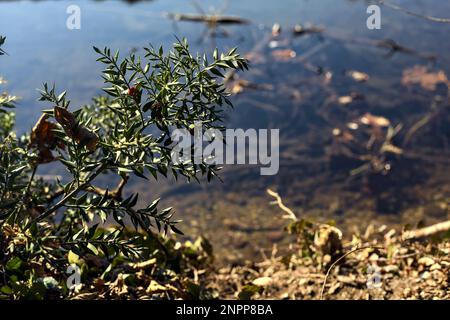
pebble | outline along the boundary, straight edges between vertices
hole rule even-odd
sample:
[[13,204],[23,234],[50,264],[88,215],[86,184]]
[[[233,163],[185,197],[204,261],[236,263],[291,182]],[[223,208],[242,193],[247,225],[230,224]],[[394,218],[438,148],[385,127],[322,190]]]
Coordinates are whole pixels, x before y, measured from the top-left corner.
[[341,286],[341,285],[339,282],[337,283],[331,287],[329,288],[328,293],[329,294],[331,295],[335,293]]
[[387,273],[397,273],[399,270],[398,266],[394,265],[388,265],[384,267],[384,271]]
[[412,292],[410,288],[405,288],[403,292],[403,295],[406,297],[410,297]]
[[418,262],[420,265],[424,265],[428,267],[433,265],[434,263],[435,265],[435,261],[432,258],[428,257],[423,257],[419,259]]
[[378,261],[379,257],[376,253],[374,253],[370,256],[369,261],[375,262],[373,261]]
[[269,286],[273,282],[272,278],[268,277],[261,277],[252,281],[253,284],[257,286],[264,287]]
[[430,268],[430,271],[438,270],[442,269],[441,265],[437,263],[433,264]]
[[429,279],[431,275],[430,276],[430,272],[426,271],[424,272],[420,275],[421,279],[425,280]]

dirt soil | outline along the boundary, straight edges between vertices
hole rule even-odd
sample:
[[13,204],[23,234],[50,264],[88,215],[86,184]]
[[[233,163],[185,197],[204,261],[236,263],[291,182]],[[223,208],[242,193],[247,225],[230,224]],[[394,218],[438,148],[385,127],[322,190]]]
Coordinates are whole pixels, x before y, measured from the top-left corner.
[[275,245],[271,254],[258,263],[248,263],[244,266],[227,267],[219,269],[208,281],[210,288],[219,291],[221,298],[234,299],[238,298],[267,299],[450,299],[450,242],[446,240],[437,241],[429,239],[425,241],[400,242],[397,230],[370,226],[363,235],[354,235],[352,239],[345,244],[341,255],[349,254],[333,265],[332,260],[337,261],[331,255],[322,253],[317,247],[309,257],[301,254],[298,245],[292,245],[287,254],[280,254]]

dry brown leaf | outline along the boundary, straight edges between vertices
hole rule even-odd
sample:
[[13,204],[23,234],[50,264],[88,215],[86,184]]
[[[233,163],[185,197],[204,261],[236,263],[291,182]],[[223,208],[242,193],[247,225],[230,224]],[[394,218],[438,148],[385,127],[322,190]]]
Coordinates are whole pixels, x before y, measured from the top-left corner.
[[150,294],[152,293],[156,293],[163,292],[168,290],[168,288],[160,284],[154,280],[151,280],[149,285],[147,288],[146,292]]
[[348,73],[346,74],[354,80],[358,82],[364,82],[369,80],[369,75],[363,72],[357,71],[355,70],[351,70],[347,72]]
[[236,80],[238,81],[234,81],[231,87],[230,92],[231,94],[235,95],[243,92],[245,88],[248,88],[249,84],[249,82],[245,80]]
[[45,148],[38,150],[38,158],[37,163],[40,164],[44,164],[52,162],[56,160],[56,159],[50,149],[46,148]]
[[376,116],[369,113],[365,113],[360,119],[361,123],[372,126],[377,127],[387,127],[391,124],[389,120],[387,118],[379,116]]
[[87,146],[88,150],[92,152],[96,149],[99,139],[97,135],[86,128],[78,124],[75,117],[72,113],[65,109],[57,106],[54,106],[54,112],[56,121],[61,125],[69,137],[73,139],[82,146]]
[[290,49],[279,49],[281,50],[276,50],[272,51],[272,55],[276,61],[287,61],[296,57],[296,52]]
[[342,250],[342,238],[343,236],[341,230],[335,227],[328,225],[324,224],[319,227],[314,236],[314,245],[324,254],[334,255]]
[[352,101],[353,103],[353,98],[350,96],[342,96],[338,98],[338,103],[341,105],[347,105],[351,103]]
[[30,146],[42,147],[46,146],[51,147],[56,147],[56,141],[55,136],[53,130],[56,129],[56,125],[48,121],[48,115],[44,114],[40,118],[32,130],[30,138]]
[[30,147],[35,147],[38,151],[38,158],[37,162],[40,164],[48,163],[56,160],[51,151],[57,147],[64,148],[64,145],[57,138],[53,130],[57,128],[55,124],[48,121],[48,115],[43,114],[38,121],[31,131],[30,140]]
[[273,86],[269,84],[256,84],[252,83],[249,81],[241,79],[237,79],[237,80],[230,81],[227,86],[230,93],[234,95],[244,92],[246,89],[261,90],[269,90],[267,91],[273,90]]
[[417,65],[409,69],[404,70],[402,78],[401,83],[406,86],[414,84],[419,84],[423,88],[430,91],[434,91],[439,83],[443,83],[450,87],[450,83],[444,71],[433,72],[429,72],[425,66]]
[[54,109],[54,113],[55,119],[72,138],[73,136],[73,132],[78,126],[75,117],[72,113],[65,109],[57,106],[55,106]]
[[90,131],[86,128],[85,127],[81,127],[77,130],[76,137],[75,136],[76,140],[81,146],[86,146],[88,150],[92,152],[95,151],[99,140],[98,136],[94,133]]
[[118,274],[117,279],[113,282],[109,282],[104,285],[106,285],[110,286],[109,287],[110,292],[114,295],[121,296],[127,295],[129,291],[128,288],[129,287],[125,284],[125,280],[128,275],[120,274]]
[[337,100],[340,105],[347,105],[355,101],[364,99],[364,96],[361,94],[357,92],[352,92],[348,95],[339,97],[338,100]]

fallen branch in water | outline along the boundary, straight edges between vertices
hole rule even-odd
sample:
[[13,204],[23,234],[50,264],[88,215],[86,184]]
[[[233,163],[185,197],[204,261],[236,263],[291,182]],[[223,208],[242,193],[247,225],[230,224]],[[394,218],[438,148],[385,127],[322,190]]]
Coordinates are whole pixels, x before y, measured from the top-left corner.
[[189,14],[171,13],[167,13],[168,18],[177,21],[198,22],[217,25],[216,24],[230,25],[233,24],[249,24],[250,22],[249,20],[235,16],[210,15],[204,14]]
[[430,21],[441,23],[450,23],[450,19],[446,18],[441,18],[420,14],[416,13],[392,3],[382,0],[379,1],[380,4],[395,10],[400,11],[409,15],[424,19]]
[[313,34],[322,33],[325,29],[324,27],[308,26],[305,27],[299,24],[298,24],[294,26],[293,32],[294,36],[303,36],[309,34]]
[[432,60],[430,61],[436,60],[436,56],[434,55],[429,54],[425,54],[399,44],[395,41],[391,39],[384,39],[375,42],[376,46],[381,48],[385,48],[389,50],[389,51],[386,56],[388,57],[393,55],[394,53],[399,52],[416,56],[427,60]]

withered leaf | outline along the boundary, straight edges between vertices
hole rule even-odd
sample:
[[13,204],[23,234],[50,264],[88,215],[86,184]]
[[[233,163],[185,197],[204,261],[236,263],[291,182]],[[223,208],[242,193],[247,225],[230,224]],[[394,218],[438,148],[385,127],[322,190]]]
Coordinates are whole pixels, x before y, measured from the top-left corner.
[[30,146],[41,147],[48,146],[53,149],[56,145],[55,133],[52,131],[57,128],[55,124],[48,121],[48,115],[44,114],[39,118],[36,124],[32,130],[30,138]]
[[351,70],[346,73],[349,77],[350,77],[357,82],[364,82],[369,80],[369,75],[363,72],[358,71],[354,70]]
[[46,148],[40,148],[38,154],[38,163],[40,164],[44,164],[52,162],[56,160],[56,159],[50,149]]
[[247,80],[245,80],[240,79],[233,82],[230,89],[230,93],[234,95],[241,93],[247,88],[251,85],[250,84]]
[[69,134],[72,138],[74,132],[78,126],[77,122],[74,115],[66,109],[56,106],[54,108],[54,113],[56,121],[61,125],[68,135]]
[[79,125],[75,117],[72,113],[65,109],[57,106],[54,106],[54,113],[56,121],[61,125],[68,136],[73,139],[82,146],[86,146],[88,150],[92,152],[96,149],[99,139],[95,133],[84,127]]
[[341,105],[346,105],[350,104],[353,100],[354,99],[350,96],[342,96],[338,98],[338,103]]
[[404,70],[402,79],[401,83],[406,86],[414,84],[419,84],[423,88],[430,91],[434,91],[439,83],[443,83],[450,87],[450,82],[446,75],[443,71],[433,72],[429,72],[426,66],[419,66],[417,65],[412,68]]
[[143,111],[145,112],[149,110],[161,109],[162,108],[162,104],[157,101],[150,101],[146,103],[145,103],[143,107]]
[[365,99],[363,98],[365,97],[361,94],[356,92],[352,92],[351,94],[346,96],[342,96],[338,98],[338,103],[341,105],[348,105],[354,101],[361,100]]
[[167,287],[160,284],[154,280],[151,280],[149,285],[146,291],[148,293],[155,293],[167,291],[168,289]]
[[389,120],[387,118],[380,116],[376,116],[369,113],[365,113],[360,119],[361,123],[372,126],[377,127],[387,127],[391,124]]
[[30,147],[38,149],[38,164],[43,164],[51,162],[56,160],[51,151],[57,147],[64,148],[64,145],[57,138],[53,130],[57,128],[55,124],[48,121],[48,115],[43,114],[39,119],[34,127],[31,132],[30,139]]
[[280,61],[287,61],[296,57],[296,52],[290,49],[281,49],[279,50],[275,50],[272,52],[272,56],[273,56],[275,60]]
[[75,138],[78,143],[82,146],[86,146],[88,150],[92,152],[95,151],[99,140],[98,136],[94,133],[88,130],[87,128],[83,127],[79,127],[76,132]]

